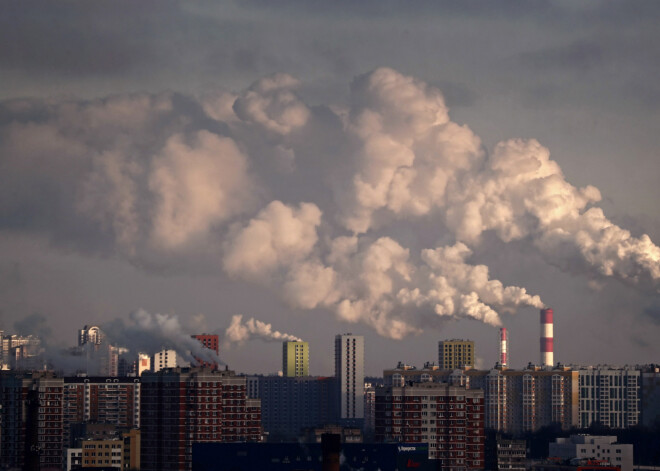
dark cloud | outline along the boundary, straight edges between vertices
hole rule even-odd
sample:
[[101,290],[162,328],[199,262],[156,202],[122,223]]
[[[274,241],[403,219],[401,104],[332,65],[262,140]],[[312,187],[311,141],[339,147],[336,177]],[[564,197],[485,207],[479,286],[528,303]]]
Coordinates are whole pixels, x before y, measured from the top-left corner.
[[20,287],[24,284],[24,278],[21,272],[20,263],[15,261],[7,261],[9,262],[0,264],[0,292],[14,290]]
[[291,0],[274,4],[265,0],[247,0],[238,3],[241,7],[258,11],[266,10],[276,14],[292,14],[307,16],[356,17],[370,21],[376,21],[395,16],[399,18],[415,18],[444,15],[482,17],[511,17],[546,16],[563,10],[559,4],[551,2],[512,0],[496,3],[480,0],[467,0],[462,2],[427,0],[416,2],[413,9],[409,3],[398,0],[387,0],[383,1],[373,0],[355,2],[348,0],[342,0],[335,2],[326,2],[322,0],[307,1],[301,0]]
[[116,2],[85,2],[81,1],[55,2],[29,0],[25,1],[8,1],[3,4],[3,13],[0,17],[0,64],[5,68],[40,74],[59,74],[68,76],[89,75],[121,75],[137,65],[154,58],[153,45],[149,33],[168,12],[172,16],[177,9],[176,3],[170,1],[158,2],[153,1],[137,2],[122,1]]
[[432,84],[435,85],[442,91],[447,103],[450,108],[459,107],[469,107],[475,105],[479,99],[479,95],[474,90],[469,88],[463,84],[446,80],[441,80]]
[[645,317],[656,325],[660,325],[660,300],[656,300],[651,304],[649,305],[642,311]]
[[550,69],[564,68],[577,69],[587,69],[602,64],[604,57],[604,53],[602,45],[596,42],[582,40],[578,40],[566,45],[533,52],[521,53],[520,60],[522,64],[531,68],[538,69],[542,71]]
[[47,317],[40,313],[36,312],[14,323],[14,327],[17,334],[25,336],[34,335],[46,340],[50,335],[52,331]]

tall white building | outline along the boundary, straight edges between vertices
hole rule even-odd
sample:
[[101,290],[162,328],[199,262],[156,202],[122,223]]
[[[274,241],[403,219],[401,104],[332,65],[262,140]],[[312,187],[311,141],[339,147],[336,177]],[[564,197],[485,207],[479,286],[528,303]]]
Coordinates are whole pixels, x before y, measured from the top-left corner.
[[343,423],[361,425],[364,419],[364,337],[348,333],[335,336],[335,377],[337,382],[338,392],[339,418]]

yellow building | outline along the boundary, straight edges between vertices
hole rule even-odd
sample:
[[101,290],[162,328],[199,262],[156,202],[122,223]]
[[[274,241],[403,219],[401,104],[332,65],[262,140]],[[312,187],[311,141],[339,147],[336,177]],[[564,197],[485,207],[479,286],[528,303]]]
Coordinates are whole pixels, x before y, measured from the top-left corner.
[[140,470],[140,430],[134,429],[130,431],[123,433],[121,437],[102,439],[90,439],[82,441],[82,462],[83,468],[100,468],[115,467],[124,470]]
[[141,437],[139,429],[133,429],[122,434],[124,444],[123,447],[123,453],[122,470],[140,470],[140,447],[141,443],[140,439]]
[[86,440],[82,442],[83,458],[82,460],[84,468],[89,468],[114,467],[121,468],[123,455],[123,440],[119,438],[114,439],[92,440]]
[[440,369],[451,369],[474,368],[474,360],[475,356],[474,347],[474,342],[470,340],[453,339],[439,342],[438,354],[439,366]]
[[309,347],[308,342],[287,341],[283,343],[283,368],[282,366],[283,375],[287,377],[292,377],[309,376]]

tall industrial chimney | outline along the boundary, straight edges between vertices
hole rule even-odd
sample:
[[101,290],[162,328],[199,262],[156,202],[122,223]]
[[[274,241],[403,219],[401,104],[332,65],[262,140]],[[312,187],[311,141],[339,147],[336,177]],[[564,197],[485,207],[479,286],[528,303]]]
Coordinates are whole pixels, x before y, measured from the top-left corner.
[[503,367],[507,367],[507,362],[508,358],[507,351],[507,330],[503,326],[500,330],[500,365]]
[[553,353],[553,310],[549,308],[540,310],[540,325],[541,323],[540,340],[541,366],[554,366]]

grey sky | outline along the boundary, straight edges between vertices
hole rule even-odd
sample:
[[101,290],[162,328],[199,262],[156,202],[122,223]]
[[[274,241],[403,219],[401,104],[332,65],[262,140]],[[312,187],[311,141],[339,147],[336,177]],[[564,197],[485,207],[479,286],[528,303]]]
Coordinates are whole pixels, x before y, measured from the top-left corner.
[[[313,202],[323,213],[318,240],[349,234],[335,224],[336,180],[350,168],[351,142],[347,142],[335,110],[359,105],[360,93],[349,89],[356,77],[387,66],[442,90],[452,122],[468,125],[490,154],[497,142],[513,138],[533,138],[549,149],[570,185],[598,187],[603,199],[597,204],[611,221],[638,237],[647,233],[656,244],[660,241],[659,188],[660,104],[660,4],[656,2],[394,2],[242,2],[66,2],[10,1],[0,5],[0,303],[2,328],[9,330],[35,312],[46,317],[55,342],[75,343],[76,330],[86,323],[105,323],[138,309],[176,315],[192,330],[222,331],[235,313],[259,319],[310,342],[313,373],[331,374],[333,335],[342,332],[364,333],[368,374],[377,374],[401,360],[418,364],[437,358],[437,339],[458,337],[475,339],[484,367],[495,363],[497,329],[475,320],[438,321],[423,314],[414,322],[425,331],[397,341],[377,335],[369,325],[340,322],[329,307],[293,308],[281,297],[286,282],[243,281],[236,273],[228,277],[225,253],[238,234],[274,200],[298,209],[299,202]],[[528,237],[506,243],[487,230],[480,244],[472,245],[471,263],[488,265],[491,277],[527,290],[555,309],[555,359],[564,362],[658,362],[658,281],[623,282],[599,276],[567,258],[555,259],[538,251]],[[196,228],[205,235],[178,251],[152,245],[154,234],[169,230],[172,219],[155,217],[154,187],[161,191],[187,169],[176,157],[185,151],[207,163],[204,151],[221,145],[228,157],[218,165],[210,161],[209,179],[226,189],[227,207],[211,208],[195,194],[201,210],[183,221],[182,239]],[[281,72],[301,80],[294,92],[310,113],[304,125],[289,131],[263,131],[246,101],[240,123],[211,117],[203,106],[226,92],[246,99],[253,82]],[[433,213],[422,218],[396,217],[366,233],[368,239],[388,235],[417,256],[421,249],[454,244],[453,236]],[[538,360],[538,311],[532,307],[520,307],[516,315],[502,314],[502,322],[510,330],[510,356],[515,367]],[[281,368],[279,345],[252,340],[221,355],[232,367],[242,371],[270,372]],[[126,200],[112,199],[121,182],[135,198],[133,212],[117,214]],[[195,134],[200,130],[235,140],[239,153],[205,134]],[[205,175],[189,174],[186,178],[206,184]],[[210,210],[216,219],[212,225],[203,219]]]

